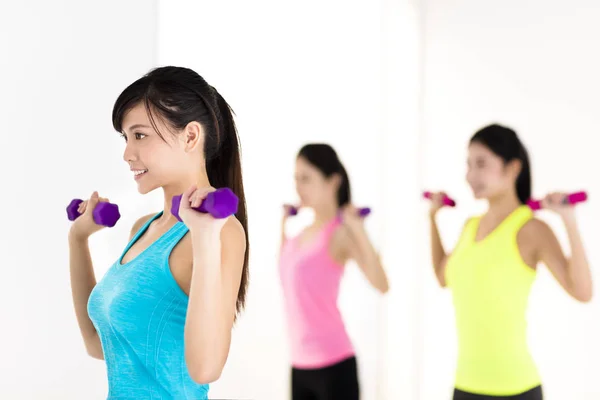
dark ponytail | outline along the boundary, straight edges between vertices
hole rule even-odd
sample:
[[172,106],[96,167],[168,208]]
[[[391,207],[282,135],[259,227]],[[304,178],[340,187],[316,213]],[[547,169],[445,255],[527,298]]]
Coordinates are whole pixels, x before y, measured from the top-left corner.
[[239,141],[232,111],[230,107],[219,93],[194,71],[186,68],[168,66],[154,69],[127,87],[118,98],[113,108],[113,125],[117,132],[122,132],[122,123],[126,113],[138,104],[144,104],[155,131],[164,140],[156,124],[154,117],[160,118],[170,127],[177,131],[183,130],[190,122],[195,121],[202,125],[205,133],[204,150],[205,165],[210,184],[215,188],[228,187],[236,194],[239,200],[237,216],[246,233],[246,248],[241,281],[236,304],[236,311],[238,315],[244,307],[249,277],[248,263],[249,255],[249,245],[246,203],[243,185]]
[[214,187],[228,187],[235,193],[239,200],[238,211],[236,215],[246,233],[246,249],[240,286],[235,310],[239,313],[244,308],[249,279],[249,270],[248,266],[249,254],[249,245],[247,211],[242,175],[240,144],[236,126],[233,117],[233,110],[220,94],[213,88],[217,103],[217,127],[220,146],[211,159],[206,159],[206,168],[210,183]]
[[482,144],[488,148],[494,153],[503,159],[505,163],[515,160],[519,160],[521,164],[521,170],[516,181],[516,190],[519,200],[522,204],[526,204],[531,197],[532,189],[532,182],[530,165],[528,152],[518,137],[515,131],[509,128],[496,124],[492,124],[481,129],[474,134],[469,143],[477,142]]
[[351,189],[348,175],[346,170],[334,149],[329,144],[314,143],[303,146],[298,153],[298,157],[302,157],[315,167],[327,178],[335,174],[340,175],[340,185],[337,194],[337,201],[339,208],[351,202]]
[[516,185],[517,193],[519,199],[522,204],[526,204],[531,198],[532,188],[532,180],[531,176],[529,158],[528,153],[524,146],[521,143],[521,149],[519,157],[521,161],[522,167],[521,171],[517,179]]

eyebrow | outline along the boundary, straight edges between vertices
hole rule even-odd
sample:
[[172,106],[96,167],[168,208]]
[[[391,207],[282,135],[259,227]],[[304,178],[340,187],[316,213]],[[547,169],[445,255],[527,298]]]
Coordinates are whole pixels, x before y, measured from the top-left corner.
[[129,131],[139,128],[149,128],[151,127],[143,124],[135,124],[131,126],[130,126],[128,130],[131,130]]

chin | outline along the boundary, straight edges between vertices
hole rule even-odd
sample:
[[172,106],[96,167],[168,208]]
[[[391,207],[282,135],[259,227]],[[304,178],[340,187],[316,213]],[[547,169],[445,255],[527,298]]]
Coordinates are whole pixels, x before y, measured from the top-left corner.
[[474,191],[473,189],[473,194],[474,198],[478,200],[482,199],[486,199],[487,197],[484,191]]
[[139,193],[143,195],[150,193],[158,187],[148,185],[140,184],[139,183],[137,188]]

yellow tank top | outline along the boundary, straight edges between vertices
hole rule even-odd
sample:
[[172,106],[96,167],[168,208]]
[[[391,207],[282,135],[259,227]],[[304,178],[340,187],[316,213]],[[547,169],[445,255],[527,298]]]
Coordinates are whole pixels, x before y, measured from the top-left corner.
[[458,338],[458,358],[455,382],[456,388],[468,392],[487,395],[505,396],[523,392],[541,384],[536,366],[528,349],[526,327],[526,312],[530,290],[537,273],[522,260],[517,243],[517,235],[522,226],[533,217],[529,206],[520,206],[501,222],[499,226],[482,240],[476,242],[475,238],[481,216],[469,219],[453,253],[448,260],[445,273],[447,285],[452,292]]

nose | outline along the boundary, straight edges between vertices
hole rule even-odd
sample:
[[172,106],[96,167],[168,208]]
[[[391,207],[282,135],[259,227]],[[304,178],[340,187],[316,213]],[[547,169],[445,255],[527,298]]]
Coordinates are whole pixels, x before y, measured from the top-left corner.
[[470,184],[472,183],[473,179],[473,172],[470,170],[469,169],[465,175],[466,181]]
[[133,162],[137,160],[137,155],[136,157],[135,152],[132,145],[128,142],[126,145],[123,155],[123,158],[125,162],[129,163]]

